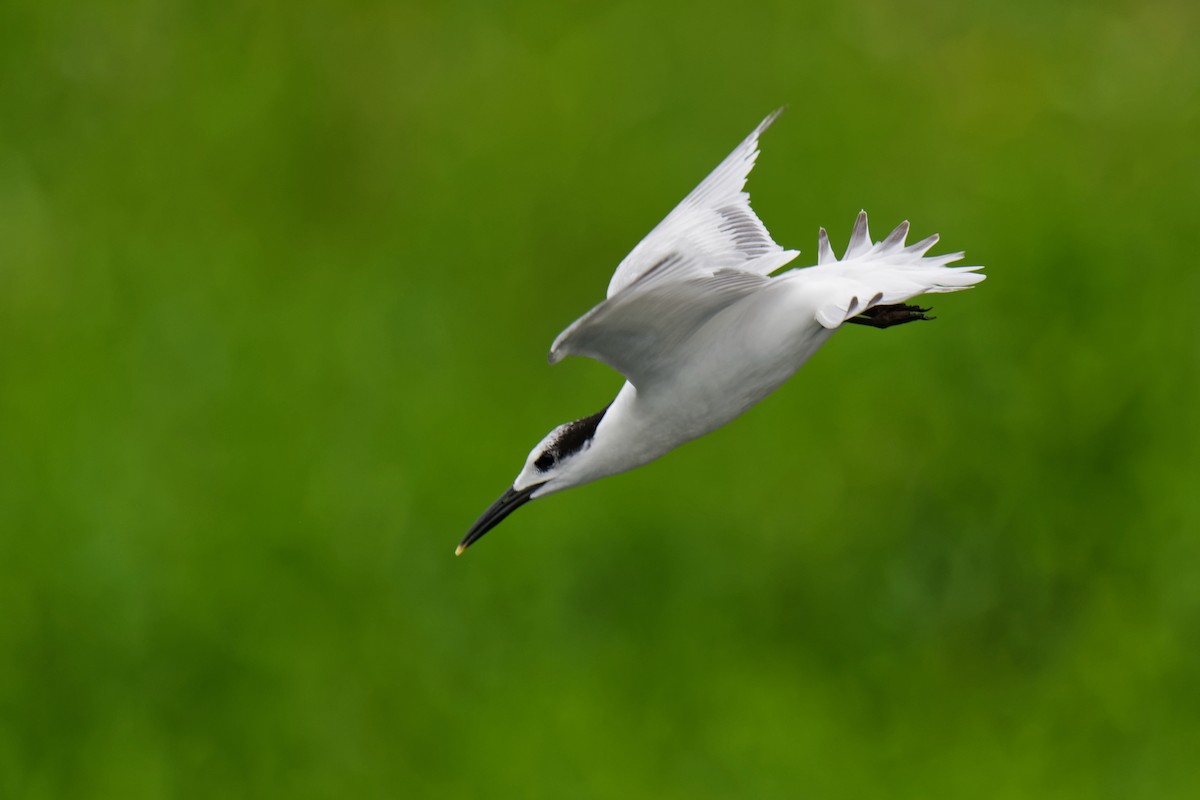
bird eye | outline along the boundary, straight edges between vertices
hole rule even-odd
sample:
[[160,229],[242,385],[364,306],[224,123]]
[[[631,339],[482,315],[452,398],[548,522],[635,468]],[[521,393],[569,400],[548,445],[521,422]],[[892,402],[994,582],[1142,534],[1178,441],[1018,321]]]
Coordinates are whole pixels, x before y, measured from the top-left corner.
[[554,457],[548,452],[540,455],[534,462],[534,466],[539,470],[543,472],[547,471],[554,463]]

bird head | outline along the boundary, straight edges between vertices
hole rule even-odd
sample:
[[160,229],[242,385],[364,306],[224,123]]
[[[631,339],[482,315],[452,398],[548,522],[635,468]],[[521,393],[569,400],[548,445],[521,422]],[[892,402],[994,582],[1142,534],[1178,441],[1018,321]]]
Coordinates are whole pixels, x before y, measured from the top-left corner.
[[510,488],[487,509],[470,528],[454,552],[459,555],[518,508],[537,498],[582,484],[601,476],[590,468],[587,456],[606,408],[594,415],[557,426],[531,450],[521,471]]

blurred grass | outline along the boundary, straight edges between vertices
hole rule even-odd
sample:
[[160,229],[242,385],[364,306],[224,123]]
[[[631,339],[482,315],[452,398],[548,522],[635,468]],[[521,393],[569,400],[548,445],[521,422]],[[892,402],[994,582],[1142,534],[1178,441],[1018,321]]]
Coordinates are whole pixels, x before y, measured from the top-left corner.
[[[1200,582],[1196,336],[1187,307],[1200,285],[1190,252],[1200,191],[1199,13],[1185,2],[757,5],[619,3],[588,9],[540,3],[349,3],[19,2],[0,9],[0,653],[0,797],[310,796],[315,797],[1194,797],[1198,791]],[[775,238],[813,254],[818,224],[842,243],[860,206],[882,232],[903,218],[990,268],[981,290],[938,299],[936,325],[843,333],[778,394],[732,425],[648,467],[532,505],[460,560],[449,554],[467,524],[508,484],[528,449],[550,426],[601,408],[620,379],[586,360],[547,369],[542,357],[553,335],[600,297],[613,266],[767,111],[787,102],[749,187]]]

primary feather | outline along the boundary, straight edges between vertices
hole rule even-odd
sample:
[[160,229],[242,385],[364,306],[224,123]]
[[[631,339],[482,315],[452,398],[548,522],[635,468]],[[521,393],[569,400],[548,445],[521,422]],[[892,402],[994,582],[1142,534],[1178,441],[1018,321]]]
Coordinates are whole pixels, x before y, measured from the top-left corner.
[[820,281],[827,298],[817,308],[816,319],[823,327],[834,329],[848,319],[876,306],[901,303],[919,294],[959,291],[982,281],[987,276],[977,273],[981,266],[947,267],[964,256],[962,252],[930,257],[925,255],[939,239],[936,233],[910,246],[905,246],[909,225],[908,221],[901,222],[882,242],[871,243],[866,211],[860,211],[842,261],[834,256],[824,229],[819,232],[819,257],[817,266],[791,272],[779,277],[806,275],[815,283]]
[[767,275],[792,260],[799,251],[785,250],[775,243],[750,206],[749,195],[742,190],[759,154],[758,139],[783,110],[777,110],[766,118],[622,260],[611,278],[607,293],[610,298],[644,278],[657,274],[656,281],[712,274],[718,270],[735,268]]

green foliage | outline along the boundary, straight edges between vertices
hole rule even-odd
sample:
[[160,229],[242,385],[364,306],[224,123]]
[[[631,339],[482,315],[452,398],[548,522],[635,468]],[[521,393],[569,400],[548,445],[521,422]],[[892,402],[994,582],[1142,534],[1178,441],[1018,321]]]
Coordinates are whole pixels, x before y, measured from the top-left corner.
[[[1187,305],[1200,295],[1192,244],[1200,198],[1200,13],[1185,2],[758,4],[346,3],[12,2],[0,8],[0,646],[0,797],[514,797],[529,798],[1198,797],[1200,736],[1200,499],[1197,464],[1200,351]],[[530,505],[457,560],[457,538],[514,476],[529,448],[553,425],[600,409],[620,383],[603,365],[577,360],[549,370],[542,357],[557,332],[601,297],[614,265],[765,113],[786,102],[750,183],[757,209],[780,242],[814,255],[818,224],[843,246],[856,211],[867,208],[879,234],[905,218],[989,270],[976,291],[934,299],[937,323],[840,333],[788,386],[736,423],[641,470]]]

